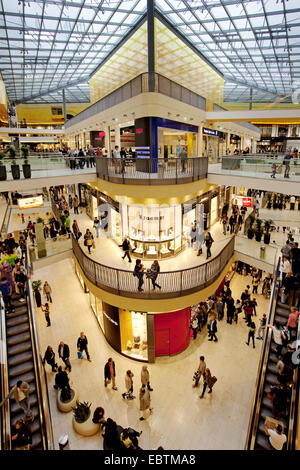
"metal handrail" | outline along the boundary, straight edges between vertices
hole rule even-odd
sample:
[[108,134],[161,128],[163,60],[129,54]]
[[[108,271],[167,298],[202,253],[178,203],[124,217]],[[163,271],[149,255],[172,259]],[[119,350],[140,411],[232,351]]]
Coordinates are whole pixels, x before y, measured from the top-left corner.
[[[7,360],[6,333],[5,310],[4,303],[2,297],[0,299],[0,328],[1,326],[0,335],[0,368],[1,390],[1,394],[0,401],[4,399],[8,395],[9,391],[8,372]],[[11,437],[10,414],[10,410],[9,401],[7,400],[1,408],[1,431],[0,450],[11,450]]]
[[[234,237],[232,237],[218,255],[207,262],[198,266],[176,271],[162,272],[159,273],[159,281],[162,286],[161,290],[157,293],[152,291],[150,285],[151,280],[149,279],[148,292],[137,292],[137,288],[134,281],[133,271],[119,269],[104,265],[92,259],[84,253],[81,247],[72,235],[72,241],[73,253],[86,277],[94,284],[108,291],[121,295],[140,298],[169,298],[184,295],[197,291],[201,288],[206,287],[216,280],[234,253]],[[181,287],[176,288],[176,279],[178,279],[177,285]],[[167,289],[163,288],[166,283]],[[172,285],[173,289],[167,287]],[[184,283],[182,277],[185,276]]]
[[[27,301],[29,318],[29,322],[33,357],[34,367],[36,380],[39,414],[43,444],[43,450],[54,450],[54,441],[50,408],[48,391],[47,378],[40,353],[40,349],[38,339],[36,321],[32,290],[31,282],[28,278],[27,285]],[[28,254],[27,255],[27,270],[29,276],[30,274],[30,264]]]
[[[245,445],[245,450],[253,450],[254,448],[258,424],[260,408],[263,392],[264,380],[266,372],[268,359],[268,353],[270,348],[272,337],[272,331],[267,327],[266,330],[260,357],[260,361],[258,367],[258,371],[255,386],[255,394],[252,401],[250,416]],[[267,320],[266,324],[273,324],[275,314],[278,289],[277,282],[279,272],[280,258],[279,259],[276,267],[272,289]]]
[[[294,371],[292,391],[291,395],[291,399],[289,419],[289,429],[287,439],[287,450],[295,450],[295,444],[297,428],[298,421],[299,397],[299,387],[300,379],[299,368],[299,364]],[[297,351],[300,346],[300,321],[298,321],[297,335],[296,346]]]

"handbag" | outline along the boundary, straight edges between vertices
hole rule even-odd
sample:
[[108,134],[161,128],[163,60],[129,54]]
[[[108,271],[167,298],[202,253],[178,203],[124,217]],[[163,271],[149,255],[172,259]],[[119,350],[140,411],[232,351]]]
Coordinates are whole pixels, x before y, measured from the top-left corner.
[[83,355],[81,351],[78,351],[77,353],[78,359],[83,359]]

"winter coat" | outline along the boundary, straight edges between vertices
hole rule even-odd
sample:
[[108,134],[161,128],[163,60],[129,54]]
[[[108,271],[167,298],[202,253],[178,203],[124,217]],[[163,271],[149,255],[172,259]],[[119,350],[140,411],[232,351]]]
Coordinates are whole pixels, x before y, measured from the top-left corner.
[[140,389],[139,395],[140,403],[140,411],[144,411],[150,408],[150,394],[148,389],[146,388],[144,389]]
[[128,392],[129,392],[129,391],[133,385],[133,381],[131,376],[130,378],[126,372],[125,379],[125,387]]
[[149,371],[146,369],[142,368],[141,375],[141,382],[143,385],[147,385],[147,384],[150,380]]

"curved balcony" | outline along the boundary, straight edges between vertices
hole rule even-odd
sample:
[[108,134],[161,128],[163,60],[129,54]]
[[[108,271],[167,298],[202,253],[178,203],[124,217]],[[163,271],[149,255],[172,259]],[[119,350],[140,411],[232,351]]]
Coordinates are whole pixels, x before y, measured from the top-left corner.
[[145,273],[144,278],[143,292],[137,291],[138,283],[138,279],[133,275],[133,271],[119,269],[104,265],[93,260],[89,256],[85,254],[73,236],[72,240],[73,252],[83,272],[89,281],[98,287],[111,293],[126,297],[145,299],[162,299],[178,297],[190,294],[199,291],[213,283],[218,277],[232,256],[234,251],[234,238],[231,238],[218,255],[205,263],[198,266],[181,270],[165,272],[160,272],[157,281],[161,286],[160,291],[153,291],[152,286],[151,279],[147,279]]
[[168,159],[140,159],[134,160],[128,159],[100,158],[96,158],[96,166],[97,176],[102,179],[114,183],[133,185],[167,185],[182,184],[192,182],[206,178],[208,169],[208,159],[204,157],[198,157],[182,158],[181,157]]

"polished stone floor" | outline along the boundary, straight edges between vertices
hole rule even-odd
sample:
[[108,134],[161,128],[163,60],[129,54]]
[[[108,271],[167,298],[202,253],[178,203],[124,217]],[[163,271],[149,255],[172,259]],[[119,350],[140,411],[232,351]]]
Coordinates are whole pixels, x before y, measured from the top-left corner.
[[[53,289],[53,304],[51,304],[51,327],[47,328],[43,313],[38,308],[36,313],[40,348],[42,355],[49,344],[56,352],[61,339],[70,346],[72,370],[70,378],[79,391],[79,399],[93,403],[91,407],[102,406],[105,410],[105,416],[115,420],[124,427],[130,426],[143,433],[140,439],[140,444],[143,449],[156,449],[160,445],[166,449],[243,449],[245,442],[261,347],[261,342],[257,341],[255,349],[246,345],[248,330],[242,318],[237,324],[230,325],[224,320],[218,323],[218,343],[208,341],[204,329],[185,351],[175,356],[157,358],[155,364],[149,364],[152,385],[154,390],[151,394],[154,411],[152,416],[144,422],[139,422],[138,399],[126,403],[120,395],[124,390],[124,379],[126,370],[131,369],[134,374],[134,395],[139,394],[141,363],[128,359],[114,351],[106,341],[98,323],[89,305],[89,294],[85,294],[75,274],[72,260],[68,259],[37,270],[33,273],[33,279],[48,280]],[[98,435],[84,438],[74,432],[72,425],[72,413],[63,414],[58,411],[56,405],[56,392],[53,388],[54,378],[50,366],[46,366],[48,380],[53,429],[56,448],[59,436],[66,432],[69,436],[71,449],[103,449],[102,437]],[[202,383],[199,389],[192,388],[192,376],[198,365],[200,354],[205,356],[207,365],[218,380],[211,394],[206,394],[203,400],[199,399]],[[116,366],[118,391],[113,391],[110,387],[104,388],[103,366],[110,355],[114,359]],[[92,362],[77,359],[76,343],[81,330],[87,335]],[[235,274],[231,283],[234,298],[239,296],[246,284],[251,282],[250,278]],[[255,296],[258,302],[258,318],[254,317],[258,327],[258,319],[262,313],[267,313],[269,301],[259,294]]]

